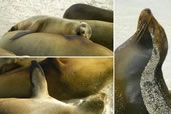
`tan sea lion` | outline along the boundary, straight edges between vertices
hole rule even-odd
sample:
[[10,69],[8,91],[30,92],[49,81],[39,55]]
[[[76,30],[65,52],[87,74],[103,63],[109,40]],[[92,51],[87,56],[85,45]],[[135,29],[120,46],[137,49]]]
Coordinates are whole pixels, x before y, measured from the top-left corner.
[[[32,93],[32,97],[28,99],[24,98],[26,99],[8,98],[0,99],[0,113],[3,114],[24,114],[50,114],[48,113],[57,114],[88,114],[86,113],[93,114],[102,114],[105,104],[104,99],[105,101],[105,96],[101,94],[88,98],[82,103],[78,106],[76,106],[70,105],[55,99],[49,95],[48,90],[48,86],[46,80],[45,75],[41,67],[37,62],[33,61],[32,64],[30,72],[30,79],[32,87],[31,86]],[[95,107],[94,109],[92,108]]]
[[20,31],[16,31],[14,32],[9,32],[4,35],[2,39],[0,39],[0,48],[6,49],[16,54],[17,55],[21,55],[40,56],[112,56],[113,54],[113,52],[106,48],[93,42],[88,39],[83,38],[79,36],[75,36],[68,35],[70,36],[64,36],[56,34],[44,33],[35,33],[26,35],[18,39],[13,41],[9,40],[12,36],[14,36],[18,33],[20,33]]
[[75,4],[68,8],[65,12],[63,16],[65,18],[72,19],[76,19],[91,20],[98,20],[110,22],[113,22],[113,11],[109,10],[96,7],[90,5],[84,4],[78,3],[80,4]]
[[[144,102],[141,94],[140,81],[141,75],[149,60],[151,56],[153,47],[151,44],[152,44],[152,37],[158,48],[160,51],[160,61],[162,64],[164,60],[166,56],[168,48],[168,44],[166,35],[164,30],[160,24],[157,21],[152,14],[150,9],[144,9],[141,13],[138,21],[138,25],[136,33],[129,39],[124,43],[116,49],[116,66],[115,83],[116,81],[115,90],[116,101],[115,106],[115,113],[118,114],[122,113],[127,114],[148,114],[148,112],[144,104]],[[163,85],[163,91],[167,91],[164,89],[167,88],[162,77],[160,77],[160,81]],[[161,64],[159,65],[158,74],[162,76],[161,66],[163,65]]]
[[12,27],[11,28],[9,31],[23,30],[27,30],[26,31],[19,33],[18,33],[10,39],[13,40],[14,40],[22,36],[30,33],[39,32],[51,33],[55,33],[63,35],[79,35],[89,39],[91,36],[92,32],[91,28],[87,23],[76,20],[71,20],[58,18],[54,17],[46,16],[34,16],[18,23]]
[[91,40],[96,43],[104,46],[105,47],[106,47],[111,50],[113,50],[113,42],[114,44],[113,39],[113,30],[114,32],[113,27],[113,23],[101,21],[95,20],[80,20],[89,24],[92,30],[92,34],[90,38],[90,40]]
[[[107,85],[112,83],[113,71],[113,58],[70,58],[66,59],[62,58],[50,58],[44,60],[40,62],[40,64],[44,71],[47,79],[48,84],[49,94],[53,97],[61,100],[65,100],[75,98],[79,98],[94,94],[101,90],[101,89]],[[31,95],[31,86],[29,82],[29,67],[23,67],[18,69],[17,69],[0,75],[0,96],[1,98],[8,97],[30,97]]]

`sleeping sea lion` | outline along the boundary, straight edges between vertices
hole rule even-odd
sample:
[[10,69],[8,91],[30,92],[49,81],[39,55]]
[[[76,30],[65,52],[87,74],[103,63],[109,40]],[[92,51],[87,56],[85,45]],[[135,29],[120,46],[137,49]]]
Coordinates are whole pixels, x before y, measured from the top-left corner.
[[[85,97],[90,95],[95,94],[107,85],[112,83],[113,73],[113,58],[66,58],[68,59],[60,58],[50,58],[44,60],[40,62],[40,64],[43,69],[47,79],[48,85],[49,93],[51,96],[60,100],[67,100],[69,99]],[[0,75],[0,96],[1,98],[14,97],[30,97],[31,95],[31,86],[29,82],[29,67],[22,67],[5,73]]]
[[[161,53],[160,54],[161,59],[160,60],[161,63],[163,62],[166,56],[168,48],[168,44],[165,32],[161,25],[159,24],[152,14],[150,10],[151,9],[144,9],[141,13],[138,21],[138,25],[136,33],[128,40],[116,49],[116,69],[115,80],[116,84],[115,88],[116,98],[115,108],[116,114],[124,113],[125,114],[148,114],[148,112],[144,104],[141,93],[140,85],[140,81],[141,75],[151,56],[152,50],[153,48],[151,44],[152,42],[152,38],[153,38]],[[163,71],[159,70],[158,74],[162,75],[162,72]],[[165,81],[161,77],[160,82]],[[164,85],[162,86],[167,86],[163,83]]]
[[94,43],[88,39],[83,38],[80,36],[71,36],[73,35],[64,36],[56,34],[46,33],[34,33],[23,36],[20,38],[13,41],[9,40],[12,36],[14,36],[18,33],[20,33],[20,31],[16,31],[12,32],[7,32],[0,40],[0,48],[6,49],[16,54],[16,55],[20,55],[39,56],[112,56],[113,54],[114,53],[110,50],[102,46],[95,43]]
[[[22,114],[20,113],[29,114],[50,114],[48,113],[57,114],[88,114],[86,113],[93,114],[102,114],[105,105],[104,98],[105,100],[105,96],[100,94],[96,96],[89,98],[88,98],[82,103],[78,106],[77,107],[72,105],[70,105],[55,99],[49,95],[48,90],[48,86],[46,80],[45,75],[41,67],[37,62],[33,61],[30,69],[30,79],[32,87],[31,86],[32,92],[32,97],[30,98],[21,99],[13,98],[8,98],[0,99],[0,113],[3,114]],[[96,109],[92,110],[92,107],[96,107]]]
[[110,22],[113,22],[113,11],[109,10],[96,7],[90,5],[84,4],[78,3],[80,4],[75,4],[68,8],[65,12],[63,16],[65,18],[72,19],[76,19],[91,20],[98,20]]
[[13,31],[22,30],[27,30],[22,32],[16,34],[16,35],[11,38],[11,40],[14,40],[24,35],[36,32],[53,33],[55,33],[63,35],[79,35],[89,39],[91,36],[92,32],[91,28],[87,23],[76,20],[72,20],[57,18],[55,17],[45,16],[41,15],[43,16],[34,16],[18,23],[16,25],[12,26],[9,32]]

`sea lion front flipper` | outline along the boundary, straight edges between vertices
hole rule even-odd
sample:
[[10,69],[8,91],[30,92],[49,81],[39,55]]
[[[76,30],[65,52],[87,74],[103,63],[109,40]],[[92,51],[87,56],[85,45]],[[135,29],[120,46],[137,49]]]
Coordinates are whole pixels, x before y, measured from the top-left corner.
[[36,32],[35,31],[27,30],[22,31],[24,32],[20,32],[16,34],[11,38],[9,39],[11,40],[15,40],[22,37],[22,36],[32,33]]
[[47,83],[44,72],[39,64],[40,63],[35,62],[37,61],[32,61],[32,63],[30,69],[30,79],[32,86],[32,97],[40,97],[49,96],[48,91]]

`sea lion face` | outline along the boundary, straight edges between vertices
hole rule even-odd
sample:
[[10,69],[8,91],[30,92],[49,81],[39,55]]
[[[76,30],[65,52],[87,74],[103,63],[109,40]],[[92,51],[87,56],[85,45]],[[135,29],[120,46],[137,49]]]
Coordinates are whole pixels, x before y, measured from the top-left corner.
[[167,53],[168,48],[168,44],[166,35],[164,29],[162,27],[157,21],[153,15],[150,9],[146,8],[148,9],[144,9],[141,13],[139,17],[137,30],[142,31],[142,29],[148,29],[148,32],[149,30],[151,36],[154,40],[154,43],[156,43],[159,50],[159,52],[163,53],[163,57],[162,55],[161,59],[164,59]]
[[80,24],[77,28],[76,30],[76,34],[79,35],[83,36],[85,38],[90,39],[90,38],[92,34],[92,30],[90,26],[89,24],[88,26],[88,24],[84,22],[80,22]]

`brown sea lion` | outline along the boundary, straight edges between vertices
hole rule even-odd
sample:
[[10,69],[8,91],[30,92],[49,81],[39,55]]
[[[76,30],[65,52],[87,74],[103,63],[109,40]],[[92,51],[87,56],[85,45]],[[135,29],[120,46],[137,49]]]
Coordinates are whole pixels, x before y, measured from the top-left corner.
[[89,39],[91,36],[92,32],[91,28],[87,23],[76,20],[71,20],[58,18],[54,17],[46,16],[34,16],[18,23],[12,27],[11,28],[9,31],[23,30],[27,30],[26,31],[18,33],[10,39],[13,40],[14,40],[24,35],[36,32],[53,33],[61,34],[62,35],[79,35]]
[[6,49],[16,54],[17,55],[21,55],[40,56],[112,56],[113,54],[114,53],[110,50],[102,46],[95,43],[94,43],[88,39],[83,38],[79,36],[74,36],[70,35],[68,36],[64,36],[56,34],[44,33],[35,33],[26,35],[18,39],[13,41],[9,40],[10,38],[20,32],[21,31],[15,31],[13,32],[9,32],[4,35],[2,39],[0,39],[0,48]]
[[63,16],[65,18],[72,19],[76,19],[91,20],[98,20],[110,22],[113,22],[113,11],[100,8],[85,4],[82,4],[78,3],[80,4],[75,4],[68,8],[65,12]]
[[[40,62],[40,64],[44,71],[47,79],[48,84],[49,94],[53,97],[61,100],[65,100],[75,98],[85,97],[96,93],[100,90],[105,86],[112,83],[113,71],[113,59],[111,58],[70,58],[66,59],[62,58],[52,59],[54,58],[50,58],[44,60]],[[8,97],[30,97],[31,95],[31,86],[29,82],[29,67],[23,67],[0,75],[0,96],[1,98]]]
[[[116,69],[115,80],[116,84],[115,88],[116,98],[115,108],[116,114],[124,113],[125,114],[148,114],[148,112],[144,104],[143,99],[141,93],[140,85],[140,81],[141,75],[151,56],[153,47],[151,44],[152,44],[152,37],[156,44],[159,48],[161,57],[160,61],[162,64],[166,56],[168,48],[168,44],[166,36],[164,30],[154,17],[151,12],[150,9],[144,9],[141,13],[138,21],[138,25],[136,33],[128,40],[116,49]],[[163,78],[159,79],[163,85],[167,88],[165,84],[163,82]],[[162,75],[162,72],[160,68],[158,71],[159,75]],[[161,67],[162,65],[163,64],[159,65]]]
[[[102,114],[105,104],[104,99],[105,101],[105,95],[99,94],[96,96],[95,96],[88,98],[85,100],[78,106],[76,106],[70,105],[55,99],[49,95],[48,91],[48,87],[44,72],[43,71],[41,67],[37,62],[33,61],[32,64],[30,72],[30,79],[31,83],[32,97],[28,99],[24,98],[26,99],[8,98],[0,99],[0,113],[3,114],[28,114],[50,114],[48,113],[57,114],[88,114],[86,113],[93,114]],[[92,108],[95,107],[95,109]]]

